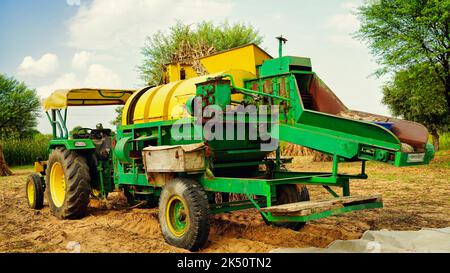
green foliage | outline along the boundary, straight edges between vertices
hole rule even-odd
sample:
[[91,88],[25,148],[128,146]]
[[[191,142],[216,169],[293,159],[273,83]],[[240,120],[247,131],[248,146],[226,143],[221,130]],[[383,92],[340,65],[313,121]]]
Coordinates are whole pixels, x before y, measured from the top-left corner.
[[415,65],[405,70],[397,72],[394,77],[393,81],[384,86],[383,90],[384,96],[383,103],[389,106],[394,115],[401,116],[406,119],[424,124],[430,131],[435,133],[440,132],[446,132],[450,130],[450,116],[448,112],[445,98],[443,94],[444,87],[440,84],[438,79],[432,69],[426,64]]
[[17,138],[11,138],[0,140],[0,144],[3,149],[3,151],[6,161],[11,166],[19,166],[30,165],[34,163],[38,157],[42,158],[44,160],[48,158],[48,152],[47,150],[49,141],[51,140],[51,136],[38,134],[32,138],[27,138],[23,139]]
[[122,114],[124,107],[122,106],[115,108],[115,111],[117,115],[114,121],[110,122],[112,123],[112,125],[116,126],[120,126],[122,123]]
[[259,44],[262,42],[262,38],[257,31],[252,26],[239,23],[235,24],[231,24],[227,22],[219,25],[215,25],[211,22],[202,22],[195,25],[189,25],[178,22],[176,25],[170,28],[169,32],[160,31],[153,35],[148,37],[145,45],[142,50],[143,61],[139,69],[140,75],[143,80],[151,85],[157,85],[161,83],[165,65],[166,65],[186,54],[190,56],[195,55],[201,57],[205,55],[251,43]]
[[405,70],[418,64],[426,64],[435,74],[435,78],[440,81],[435,83],[444,87],[437,87],[442,91],[447,103],[447,112],[450,106],[450,0],[380,0],[378,1],[368,1],[360,8],[358,13],[361,23],[361,27],[357,35],[361,39],[367,41],[378,61],[383,66],[377,73],[395,72]]
[[70,136],[73,136],[75,134],[86,134],[87,132],[88,131],[81,126],[77,126],[73,128],[70,132]]
[[443,134],[440,138],[440,146],[441,150],[450,150],[450,133],[447,133]]
[[0,137],[9,137],[13,136],[20,137],[30,137],[36,134],[35,128],[37,124],[36,118],[39,114],[40,102],[35,90],[29,89],[26,85],[4,75],[0,74]]

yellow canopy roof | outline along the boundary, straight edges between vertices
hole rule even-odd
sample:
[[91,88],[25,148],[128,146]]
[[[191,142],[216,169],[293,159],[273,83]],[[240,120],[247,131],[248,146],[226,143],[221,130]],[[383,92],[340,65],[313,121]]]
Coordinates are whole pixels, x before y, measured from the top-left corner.
[[128,90],[120,89],[122,90],[106,89],[70,89],[68,90],[59,90],[55,91],[52,95],[43,101],[43,106],[45,110],[60,109],[64,109],[70,106],[91,106],[114,105],[124,105],[129,98],[136,90]]

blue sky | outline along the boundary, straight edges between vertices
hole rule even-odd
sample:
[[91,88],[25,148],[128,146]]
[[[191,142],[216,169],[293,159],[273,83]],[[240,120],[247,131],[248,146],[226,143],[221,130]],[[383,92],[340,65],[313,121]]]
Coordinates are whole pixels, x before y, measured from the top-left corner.
[[[389,114],[387,108],[381,104],[381,80],[371,76],[377,66],[365,45],[353,39],[351,33],[358,29],[358,20],[351,12],[364,0],[288,0],[282,1],[258,0],[97,0],[1,0],[0,5],[0,72],[18,78],[37,90],[40,96],[47,97],[54,89],[83,87],[112,88],[138,88],[144,85],[137,77],[136,67],[141,61],[140,51],[146,36],[167,28],[178,20],[189,23],[205,20],[251,23],[265,37],[263,46],[272,56],[277,56],[277,41],[273,38],[282,34],[289,39],[285,52],[290,55],[311,57],[314,69],[349,108],[380,114]],[[100,121],[107,125],[114,117],[113,108],[74,108],[70,110],[69,127],[80,125],[92,127]],[[39,120],[38,130],[48,133],[51,129],[43,115]]]

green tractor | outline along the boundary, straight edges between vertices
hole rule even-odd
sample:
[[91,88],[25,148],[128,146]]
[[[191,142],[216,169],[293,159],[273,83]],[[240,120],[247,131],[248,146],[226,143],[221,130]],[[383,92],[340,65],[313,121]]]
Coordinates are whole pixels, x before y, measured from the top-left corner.
[[[163,236],[169,244],[192,251],[198,251],[206,246],[210,227],[210,215],[256,208],[268,225],[299,230],[306,222],[352,211],[381,208],[383,204],[380,195],[351,196],[349,182],[353,179],[368,179],[365,167],[366,161],[376,161],[400,167],[428,164],[434,158],[434,149],[428,142],[428,132],[421,124],[350,110],[344,105],[313,71],[310,59],[282,55],[280,38],[280,57],[273,58],[257,46],[252,44],[199,59],[198,63],[210,74],[204,75],[187,64],[169,64],[162,85],[134,90],[76,89],[55,91],[43,104],[53,129],[53,139],[49,142],[49,160],[35,162],[36,174],[30,176],[26,187],[28,202],[32,209],[42,209],[45,190],[52,214],[61,219],[79,219],[86,215],[90,197],[105,198],[113,191],[122,191],[131,205],[141,201],[151,207],[159,207],[159,218]],[[122,125],[113,131],[100,125],[93,129],[83,128],[69,135],[66,124],[68,107],[97,106],[104,105],[124,105]],[[333,157],[332,169],[327,172],[291,172],[285,168],[293,159],[281,157],[280,141],[297,144]],[[307,186],[322,187],[332,195],[332,199],[310,201]],[[357,174],[341,174],[338,165],[346,162],[361,162],[361,172]],[[230,201],[230,193],[246,197],[239,201]]]

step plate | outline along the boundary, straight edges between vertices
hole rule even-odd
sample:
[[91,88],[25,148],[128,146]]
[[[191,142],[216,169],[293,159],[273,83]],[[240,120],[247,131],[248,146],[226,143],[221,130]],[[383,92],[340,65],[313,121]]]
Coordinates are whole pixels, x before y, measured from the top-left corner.
[[371,195],[369,196],[358,196],[342,197],[329,200],[317,201],[310,201],[281,205],[260,209],[264,212],[271,212],[275,216],[279,215],[290,216],[306,216],[328,210],[336,209],[350,206],[373,203],[382,203],[382,195]]

